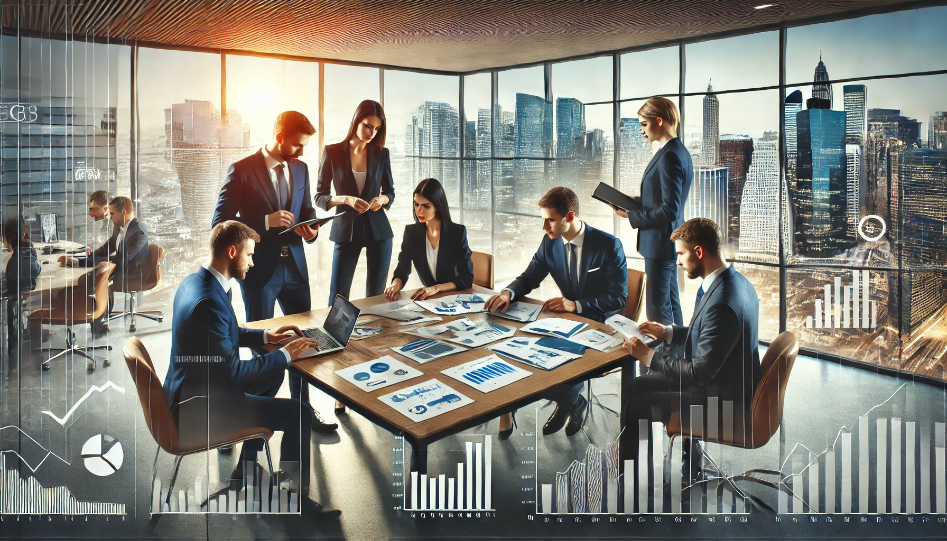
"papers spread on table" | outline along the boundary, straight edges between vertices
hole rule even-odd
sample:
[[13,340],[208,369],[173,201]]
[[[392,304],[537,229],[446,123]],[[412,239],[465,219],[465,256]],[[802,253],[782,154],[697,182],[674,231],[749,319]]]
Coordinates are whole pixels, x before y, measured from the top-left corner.
[[458,294],[456,295],[449,295],[435,299],[414,301],[419,306],[432,313],[440,315],[459,315],[471,313],[483,312],[486,300],[485,298],[477,294]]
[[432,322],[437,321],[442,321],[442,318],[425,314],[418,312],[419,317],[415,319],[407,321],[401,321],[398,325],[402,326],[406,326],[423,324]]
[[522,322],[531,322],[536,320],[542,308],[542,305],[523,302],[512,302],[509,306],[506,312],[497,311],[490,314],[507,319]]
[[604,323],[617,331],[622,335],[625,340],[635,337],[646,343],[651,342],[653,339],[644,336],[640,331],[636,322],[625,317],[619,314],[616,314],[606,319]]
[[486,393],[505,386],[531,375],[531,373],[512,365],[494,354],[486,357],[468,362],[442,371],[443,374],[462,382],[482,392]]
[[338,376],[367,392],[379,389],[423,375],[423,372],[413,368],[390,356],[383,357],[339,370],[335,372]]
[[393,351],[414,361],[423,364],[456,353],[467,351],[464,348],[435,339],[427,338],[422,338],[408,343],[398,347],[392,347]]
[[369,307],[361,311],[361,315],[372,315],[379,316],[400,321],[408,321],[417,319],[424,316],[420,313],[424,310],[419,307],[411,299],[404,299],[396,301],[380,304]]
[[490,350],[515,360],[529,364],[545,370],[551,370],[565,363],[581,357],[581,355],[544,347],[537,345],[539,338],[533,338],[517,337],[486,347]]
[[615,336],[606,334],[600,331],[594,329],[590,329],[572,336],[568,340],[581,345],[592,348],[599,351],[606,351],[622,344],[622,338]]
[[382,327],[380,326],[356,326],[353,331],[353,333],[350,338],[352,340],[361,340],[373,336],[375,336],[381,333]]
[[474,314],[439,325],[433,325],[413,330],[408,332],[424,337],[440,339],[473,348],[479,347],[498,340],[511,337],[515,334],[515,329],[506,327],[490,321],[484,314]]
[[572,320],[555,317],[550,317],[524,325],[520,330],[531,333],[564,338],[569,338],[576,334],[588,326],[588,324]]
[[384,403],[415,422],[420,422],[459,408],[474,402],[474,401],[435,379],[427,381],[378,398]]

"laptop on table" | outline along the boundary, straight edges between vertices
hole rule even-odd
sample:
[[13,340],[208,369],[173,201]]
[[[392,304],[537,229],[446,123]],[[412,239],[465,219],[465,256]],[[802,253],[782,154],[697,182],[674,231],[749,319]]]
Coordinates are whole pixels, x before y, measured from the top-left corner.
[[317,340],[319,344],[318,349],[312,348],[307,349],[299,358],[305,358],[324,355],[336,352],[345,348],[354,330],[360,310],[341,295],[337,295],[327,318],[321,327],[301,329],[305,337]]

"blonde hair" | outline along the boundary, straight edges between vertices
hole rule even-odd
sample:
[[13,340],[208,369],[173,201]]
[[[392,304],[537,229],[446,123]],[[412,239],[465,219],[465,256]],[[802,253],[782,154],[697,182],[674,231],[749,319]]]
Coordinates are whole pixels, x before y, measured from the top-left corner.
[[673,137],[677,137],[677,133],[680,122],[680,115],[677,106],[669,99],[662,97],[650,97],[637,112],[637,115],[648,120],[663,119],[668,131]]

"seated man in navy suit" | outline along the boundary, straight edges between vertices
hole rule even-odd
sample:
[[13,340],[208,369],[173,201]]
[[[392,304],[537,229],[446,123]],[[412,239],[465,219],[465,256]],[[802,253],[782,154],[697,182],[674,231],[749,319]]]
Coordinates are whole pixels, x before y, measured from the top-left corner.
[[[633,434],[637,429],[639,419],[658,420],[667,423],[672,413],[680,413],[685,427],[689,422],[690,405],[713,405],[722,406],[724,401],[733,401],[733,429],[735,434],[742,430],[745,411],[749,408],[755,389],[761,378],[758,331],[759,301],[753,285],[726,260],[721,251],[719,227],[711,219],[693,218],[677,228],[671,235],[677,254],[677,264],[684,269],[690,279],[701,278],[694,312],[688,327],[647,322],[638,325],[641,332],[669,344],[683,347],[683,355],[659,355],[639,339],[633,338],[624,344],[625,351],[652,370],[648,373],[635,378],[625,397],[623,407],[626,430]],[[637,445],[620,446],[623,457],[636,458]],[[716,419],[722,424],[727,422],[719,413],[707,418]],[[707,426],[702,418],[699,425]],[[718,425],[716,434],[722,434]],[[717,401],[707,401],[714,396]]]
[[[555,187],[545,194],[538,203],[543,219],[543,229],[546,234],[526,270],[498,295],[487,300],[486,309],[490,311],[505,311],[512,300],[524,297],[539,286],[547,276],[551,275],[563,296],[547,300],[545,308],[551,311],[574,313],[599,322],[623,310],[627,299],[627,264],[621,241],[612,235],[592,227],[578,219],[579,206],[576,194],[567,187]],[[542,428],[544,436],[557,432],[569,421],[566,433],[570,437],[582,427],[587,401],[581,396],[582,382],[564,385],[552,392],[549,397],[557,402],[557,408]]]
[[[171,359],[164,385],[164,390],[182,438],[216,438],[214,433],[235,434],[246,428],[260,426],[283,432],[280,457],[283,462],[299,462],[302,495],[308,494],[310,438],[300,438],[302,432],[308,436],[313,417],[311,406],[296,399],[275,398],[291,360],[295,360],[309,347],[318,347],[317,341],[302,337],[270,353],[244,361],[239,358],[239,348],[275,343],[295,333],[302,335],[297,326],[287,326],[276,329],[255,330],[239,327],[231,303],[232,279],[244,279],[253,262],[255,246],[261,237],[250,227],[235,221],[225,221],[215,226],[211,233],[212,258],[196,272],[186,277],[176,291],[173,307]],[[246,461],[254,463],[263,443],[258,439],[244,441],[238,476],[250,473],[240,470]]]

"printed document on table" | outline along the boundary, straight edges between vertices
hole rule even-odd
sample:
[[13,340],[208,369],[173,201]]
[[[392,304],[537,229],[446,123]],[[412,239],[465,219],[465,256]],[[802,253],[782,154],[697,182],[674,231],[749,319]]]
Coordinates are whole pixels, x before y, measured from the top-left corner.
[[542,308],[542,305],[516,301],[510,304],[505,312],[497,311],[490,314],[503,318],[521,322],[531,322],[536,320]]
[[521,331],[550,336],[564,338],[569,338],[582,330],[588,326],[588,324],[572,320],[555,317],[550,317],[530,323],[521,327]]
[[410,298],[396,301],[385,303],[369,307],[361,311],[361,315],[372,315],[379,316],[400,321],[405,321],[414,320],[424,316],[420,313],[424,310],[418,306]]
[[561,365],[580,357],[581,355],[544,347],[537,345],[539,338],[532,338],[518,337],[486,347],[490,350],[515,360],[529,364],[545,370],[551,370]]
[[362,363],[336,371],[335,374],[365,391],[369,392],[421,376],[423,372],[413,368],[390,356],[384,356],[375,360]]
[[433,379],[378,398],[383,402],[414,422],[420,422],[473,403],[474,401],[435,379]]
[[531,373],[513,365],[493,354],[486,357],[468,362],[442,371],[443,374],[462,382],[482,392],[487,393],[510,384],[531,375]]
[[622,335],[625,340],[635,337],[646,343],[650,343],[653,339],[644,336],[640,331],[636,322],[625,317],[619,314],[616,314],[606,319],[604,323],[617,331]]
[[490,321],[484,314],[473,314],[473,315],[455,320],[439,325],[432,325],[407,332],[425,337],[440,339],[473,348],[479,347],[498,340],[511,337],[515,334],[515,329],[506,327]]
[[473,313],[483,312],[486,300],[484,297],[476,294],[459,294],[457,295],[450,295],[434,299],[413,301],[420,307],[432,313],[440,315],[459,315]]
[[397,347],[390,348],[395,352],[421,364],[422,364],[459,352],[466,351],[466,349],[459,346],[447,343],[436,339],[426,338],[422,338]]
[[611,349],[624,343],[621,338],[603,333],[603,332],[594,329],[590,329],[583,332],[576,334],[566,340],[603,352]]

